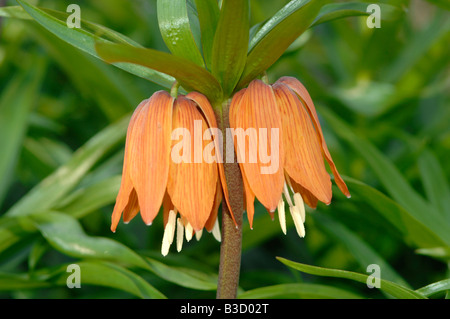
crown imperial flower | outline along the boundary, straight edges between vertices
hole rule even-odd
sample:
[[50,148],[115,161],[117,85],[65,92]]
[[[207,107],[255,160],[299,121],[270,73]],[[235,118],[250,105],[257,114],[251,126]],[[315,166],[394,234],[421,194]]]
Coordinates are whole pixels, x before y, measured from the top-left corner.
[[[172,154],[177,143],[173,134],[180,128],[192,133],[200,122],[202,132],[217,126],[212,108],[206,97],[199,93],[193,92],[185,96],[182,95],[175,99],[166,91],[158,91],[138,106],[131,118],[127,133],[122,178],[121,184],[112,216],[112,231],[115,231],[122,215],[126,224],[140,212],[143,220],[147,225],[151,225],[162,204],[165,227],[161,254],[166,255],[174,239],[176,227],[177,251],[181,250],[184,233],[188,242],[195,234],[198,240],[204,228],[213,234],[217,240],[221,240],[217,215],[223,193],[228,204],[228,192],[224,177],[223,165],[218,159],[203,160],[203,152],[199,153],[206,145],[206,141],[202,140],[202,147],[197,150],[193,147],[195,143],[194,136],[183,136],[182,146],[182,154],[178,154],[183,160],[174,160]],[[215,156],[220,156],[217,146]]]
[[[278,136],[280,143],[271,143],[269,136],[264,139],[258,138],[256,148],[269,148],[271,153],[278,154],[279,164],[278,170],[270,174],[262,173],[267,165],[260,158],[253,162],[244,157],[249,153],[250,143],[235,143],[236,152],[239,160],[244,183],[246,208],[248,218],[251,228],[253,221],[255,197],[263,204],[272,216],[277,209],[282,230],[286,234],[285,204],[283,196],[288,204],[297,232],[301,237],[305,237],[305,210],[304,203],[314,209],[319,201],[330,204],[332,196],[330,176],[326,170],[323,158],[327,161],[335,178],[337,185],[346,196],[351,197],[347,187],[338,172],[327,147],[313,102],[305,87],[297,79],[290,77],[282,77],[274,85],[269,85],[260,80],[253,80],[248,87],[238,92],[232,100],[230,110],[230,124],[233,129],[241,128],[245,130],[252,127],[259,129],[278,129]],[[278,137],[272,135],[272,139]]]

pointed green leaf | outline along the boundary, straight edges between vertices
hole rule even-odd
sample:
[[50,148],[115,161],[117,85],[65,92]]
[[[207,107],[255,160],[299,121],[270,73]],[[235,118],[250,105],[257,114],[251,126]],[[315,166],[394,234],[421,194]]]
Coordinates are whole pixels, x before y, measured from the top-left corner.
[[[344,2],[342,3],[334,3],[323,6],[319,13],[317,17],[312,24],[311,27],[330,21],[347,17],[356,16],[366,16],[372,14],[366,10],[371,3],[349,2]],[[400,15],[401,11],[400,9],[394,6],[381,3],[376,4],[380,7],[381,13],[381,18],[384,20],[389,20],[394,19]]]
[[[364,274],[342,270],[325,268],[308,265],[294,262],[280,257],[277,257],[278,260],[284,264],[289,267],[309,274],[327,277],[331,277],[347,279],[353,280],[361,283],[366,284],[369,276]],[[426,297],[421,294],[407,288],[401,286],[392,282],[380,278],[380,289],[399,299],[426,299]]]
[[12,76],[11,80],[1,93],[0,100],[0,147],[2,155],[0,157],[0,207],[8,189],[18,156],[23,144],[23,140],[27,131],[29,116],[33,106],[37,99],[38,91],[42,80],[45,64],[43,60],[34,60],[30,65],[26,72]]
[[368,185],[354,179],[345,176],[344,179],[352,193],[352,199],[358,200],[358,199],[374,208],[375,210],[395,227],[403,238],[404,242],[415,247],[433,247],[441,245],[445,245],[445,242],[427,225],[416,218],[399,204],[382,193],[378,190]]
[[49,243],[53,247],[59,251],[70,256],[78,258],[86,258],[108,260],[144,268],[148,268],[146,262],[136,253],[127,247],[120,243],[108,238],[98,237],[93,237],[86,235],[78,221],[72,217],[66,214],[47,212],[49,213],[29,216],[43,236]]
[[127,45],[100,42],[96,44],[96,49],[99,55],[106,61],[111,63],[118,62],[127,62],[137,64],[169,74],[175,78],[188,90],[194,90],[204,94],[212,101],[216,101],[220,99],[222,95],[221,87],[213,75],[206,70],[183,58],[172,55],[167,53],[145,48],[139,48]]
[[212,58],[212,54],[214,39],[220,15],[220,11],[217,0],[195,0],[201,32],[201,40],[203,49],[203,53],[207,68],[211,70]]
[[214,76],[221,82],[225,96],[229,96],[234,89],[240,78],[246,62],[249,37],[249,0],[224,0],[221,8],[220,17],[214,39],[211,70]]
[[76,218],[80,218],[84,216],[88,213],[114,203],[119,190],[121,180],[121,176],[112,176],[114,177],[107,178],[87,187],[78,190],[72,194],[66,199],[57,204],[54,209],[58,211],[62,211]]
[[391,161],[373,145],[356,134],[341,120],[329,110],[323,108],[321,113],[325,118],[327,122],[339,136],[348,142],[366,161],[375,173],[382,184],[396,201],[401,205],[416,219],[425,225],[444,241],[446,244],[450,245],[450,224],[446,222],[445,218],[435,210],[433,206],[422,198],[412,187]]
[[23,197],[6,213],[9,216],[26,215],[50,209],[70,192],[81,180],[92,167],[113,147],[124,139],[129,121],[128,116],[118,122],[111,125],[100,132],[92,138],[74,154],[70,161],[46,178]]
[[364,268],[371,264],[378,264],[383,270],[383,278],[409,288],[409,285],[374,249],[359,237],[336,220],[323,214],[313,214],[314,219],[318,221],[319,226],[325,229],[327,233],[334,237],[336,241],[343,243],[348,250],[358,262],[360,266]]
[[217,290],[217,276],[198,271],[196,270],[183,267],[179,267],[169,266],[158,261],[154,259],[148,258],[146,260],[154,273],[160,277],[168,281],[184,287],[199,290]]
[[[167,299],[163,294],[137,274],[119,265],[103,261],[83,261],[76,264],[80,267],[81,279],[81,286],[83,289],[83,285],[91,285],[108,287],[124,291],[143,299]],[[66,285],[67,277],[69,275],[64,268],[60,276],[56,281],[56,284]]]
[[430,297],[436,294],[441,292],[450,291],[450,279],[444,279],[446,280],[439,281],[426,286],[416,290],[416,292],[417,292],[427,297]]
[[418,159],[418,165],[426,195],[430,201],[450,223],[450,187],[446,179],[444,171],[435,155],[430,150],[425,150],[422,155]]
[[285,284],[263,287],[246,291],[238,295],[238,299],[274,299],[281,298],[286,299],[290,298],[297,299],[360,299],[361,296],[340,288],[320,284],[298,283],[293,284]]
[[[49,31],[66,42],[85,52],[98,58],[99,57],[94,47],[96,42],[104,42],[108,43],[112,41],[100,37],[94,33],[101,34],[106,37],[120,43],[129,43],[133,45],[138,45],[134,42],[128,41],[128,38],[106,28],[90,23],[86,25],[94,29],[93,33],[81,28],[75,28],[71,29],[67,27],[66,20],[61,20],[46,12],[30,4],[24,0],[17,0],[19,4],[23,7],[28,14],[40,24]],[[166,88],[170,88],[174,82],[174,78],[163,73],[147,68],[133,64],[114,64],[118,67],[128,72],[156,83]],[[67,14],[61,13],[59,15],[67,17]]]
[[0,291],[24,290],[27,289],[43,288],[51,286],[50,284],[42,281],[29,278],[28,274],[5,273],[1,272],[0,275]]
[[417,249],[415,252],[418,254],[428,256],[445,262],[449,262],[450,260],[450,246],[446,246],[444,247],[437,247],[425,248]]
[[160,31],[164,41],[169,49],[174,55],[182,57],[204,68],[204,63],[203,58],[198,48],[192,33],[189,19],[186,0],[157,0],[157,12]]
[[246,65],[242,76],[237,87],[239,89],[245,87],[250,82],[265,71],[279,59],[288,48],[303,32],[307,30],[316,17],[321,7],[325,4],[327,0],[292,0],[262,26],[251,41]]

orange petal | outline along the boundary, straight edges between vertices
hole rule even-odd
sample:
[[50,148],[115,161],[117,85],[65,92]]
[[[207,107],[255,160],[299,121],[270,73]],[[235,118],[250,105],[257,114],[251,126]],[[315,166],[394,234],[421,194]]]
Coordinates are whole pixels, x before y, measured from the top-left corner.
[[[218,174],[217,163],[213,162],[207,163],[203,157],[203,149],[209,142],[203,140],[203,132],[208,129],[206,122],[194,103],[190,100],[182,96],[180,96],[175,103],[173,118],[173,127],[175,132],[183,130],[184,135],[181,137],[182,141],[177,141],[175,135],[172,144],[172,159],[170,160],[169,177],[167,186],[167,190],[175,207],[177,208],[181,215],[185,217],[196,231],[200,231],[204,226],[210,215],[215,199]],[[180,154],[183,158],[175,158]],[[200,132],[196,131],[200,128]],[[182,145],[181,149],[178,145]]]
[[218,182],[217,185],[216,193],[214,203],[209,217],[205,225],[206,231],[211,232],[212,231],[218,215],[219,206],[222,201],[222,190],[221,183]]
[[[284,181],[284,157],[282,139],[281,117],[277,108],[275,97],[271,87],[258,80],[254,80],[249,86],[244,94],[240,97],[238,97],[234,107],[230,112],[233,118],[230,123],[235,130],[234,134],[237,157],[240,162],[241,169],[247,180],[248,184],[252,191],[261,203],[270,211],[274,211],[277,207],[283,189]],[[266,156],[271,156],[269,158],[262,159]],[[273,134],[278,132],[278,136]],[[276,129],[275,133],[272,129]]]
[[318,203],[318,199],[310,192],[305,188],[300,185],[293,180],[289,180],[295,193],[299,193],[302,197],[304,202],[310,207],[314,209],[316,209]]
[[244,88],[236,93],[233,97],[231,103],[229,111],[229,117],[230,127],[232,128],[236,128],[236,121],[237,117],[239,114],[240,107],[242,100],[244,97],[247,90],[248,89]]
[[325,140],[323,134],[318,117],[314,104],[308,92],[301,82],[296,79],[292,77],[281,77],[277,82],[286,84],[299,96],[306,108],[309,114],[313,120],[317,133],[321,142],[322,150],[335,178],[336,184],[345,196],[350,197],[349,191],[345,183],[338,172],[330,154]]
[[112,216],[112,222],[111,229],[114,233],[116,229],[123,211],[127,205],[129,201],[130,195],[133,189],[133,184],[130,177],[129,172],[130,159],[132,152],[130,151],[131,137],[136,121],[145,105],[150,101],[148,99],[141,102],[134,112],[131,118],[127,131],[124,156],[123,169],[120,189],[116,199],[116,201]]
[[164,196],[163,199],[163,222],[164,228],[167,223],[170,210],[174,210],[174,206],[167,191],[166,191]]
[[326,170],[318,137],[308,114],[294,92],[286,85],[282,83],[275,83],[273,87],[283,124],[283,145],[285,152],[285,169],[288,175],[296,182],[311,192],[316,197],[324,203],[330,203],[332,195],[331,182],[330,177]]
[[140,209],[137,194],[135,190],[136,189],[133,189],[130,195],[128,203],[124,210],[123,215],[123,219],[124,223],[128,223],[139,213]]
[[[218,128],[216,117],[211,105],[208,100],[203,94],[196,92],[190,92],[186,97],[192,100],[198,105],[202,112],[208,124],[209,128]],[[218,164],[219,175],[222,186],[223,194],[230,213],[232,218],[236,225],[237,225],[232,211],[229,199],[228,187],[226,181],[223,162],[223,155],[221,152],[220,142],[212,134],[215,148],[216,160]]]
[[165,90],[154,93],[137,118],[130,140],[131,140],[130,148],[131,154],[130,176],[137,193],[142,217],[145,223],[149,225],[152,223],[160,208],[167,184],[170,158],[171,133],[172,129],[172,117],[173,99]]
[[254,194],[250,187],[246,178],[244,174],[243,175],[243,181],[245,196],[245,201],[247,216],[249,223],[251,229],[253,229],[254,206],[255,195]]

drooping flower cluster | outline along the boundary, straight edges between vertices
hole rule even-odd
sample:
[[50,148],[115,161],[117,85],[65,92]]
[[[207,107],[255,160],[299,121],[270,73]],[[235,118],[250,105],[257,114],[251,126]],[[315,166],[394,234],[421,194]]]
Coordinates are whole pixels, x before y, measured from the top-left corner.
[[[217,126],[212,108],[205,96],[195,92],[174,98],[164,91],[158,91],[150,98],[140,103],[131,118],[127,133],[121,185],[112,216],[111,230],[115,231],[123,212],[123,219],[126,224],[140,212],[145,224],[151,225],[162,204],[165,229],[162,246],[162,255],[167,254],[175,236],[175,228],[178,228],[176,233],[177,249],[181,250],[184,235],[189,242],[195,232],[198,239],[204,227],[220,241],[220,232],[217,219],[218,208],[222,199],[222,192],[228,199],[228,193],[224,177],[223,167],[217,159],[204,160],[203,149],[208,141],[200,141],[203,147],[195,149],[194,135],[183,136],[180,150],[174,150],[177,144],[173,135],[179,129],[194,133],[195,125],[200,124],[202,132]],[[210,156],[221,156],[218,152]]]
[[[253,162],[247,158],[239,160],[244,182],[246,207],[250,226],[253,220],[255,196],[264,205],[271,215],[278,209],[279,220],[283,232],[286,233],[285,205],[283,198],[287,201],[297,232],[301,237],[305,237],[305,212],[304,203],[315,209],[319,201],[329,204],[332,198],[331,179],[326,170],[323,158],[328,162],[340,190],[349,198],[350,193],[338,172],[327,147],[313,102],[305,87],[297,79],[290,77],[283,77],[271,86],[259,80],[252,81],[248,88],[242,90],[235,95],[232,101],[230,111],[230,124],[233,128],[246,130],[250,128],[263,129],[278,129],[278,136],[270,136],[263,139],[258,136],[256,148],[261,151],[261,146],[265,149],[269,148],[271,154],[278,154],[279,165],[278,170],[269,174],[263,174],[266,163],[259,158]],[[237,155],[249,156],[251,142],[243,144],[235,143]],[[281,143],[272,143],[271,139],[277,138]]]
[[[151,224],[163,205],[164,233],[161,251],[165,256],[176,237],[177,251],[182,249],[184,237],[189,241],[195,235],[199,239],[204,228],[213,234],[217,240],[221,240],[218,218],[218,209],[223,198],[231,213],[220,142],[211,131],[209,140],[202,137],[203,133],[217,128],[215,114],[207,98],[200,93],[194,92],[175,98],[165,91],[158,91],[138,106],[131,119],[127,133],[122,180],[113,213],[111,230],[115,231],[121,216],[126,224],[140,212],[143,220],[147,225]],[[324,158],[329,164],[337,185],[346,196],[351,197],[347,187],[338,172],[327,147],[313,102],[305,87],[295,78],[283,77],[271,86],[258,79],[234,95],[229,112],[230,125],[233,130],[233,140],[244,183],[245,208],[251,228],[253,223],[255,197],[264,205],[272,217],[277,209],[282,232],[286,234],[285,200],[287,203],[299,237],[305,237],[305,204],[315,209],[319,201],[329,205],[332,197],[331,180],[325,167]],[[262,153],[267,153],[276,164],[269,169],[267,160],[263,158]],[[204,152],[212,142],[214,152]],[[201,132],[200,141],[194,133],[197,129]],[[266,133],[250,135],[251,130]],[[181,134],[184,140],[178,141]]]

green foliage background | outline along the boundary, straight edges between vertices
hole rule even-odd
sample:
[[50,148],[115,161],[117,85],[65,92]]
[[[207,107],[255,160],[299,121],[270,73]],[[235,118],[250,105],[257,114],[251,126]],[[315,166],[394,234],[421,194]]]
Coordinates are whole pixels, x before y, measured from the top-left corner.
[[[352,197],[347,200],[336,188],[331,206],[322,205],[307,214],[305,239],[299,239],[290,221],[287,236],[258,203],[253,231],[244,223],[242,267],[239,298],[444,298],[449,296],[450,220],[449,153],[450,149],[449,66],[450,18],[446,1],[384,1],[399,7],[398,12],[381,21],[381,29],[368,29],[365,17],[347,17],[316,26],[304,33],[268,71],[271,82],[284,75],[294,76],[304,83],[316,103],[330,151],[341,174],[345,175]],[[137,217],[128,225],[120,224],[116,233],[110,233],[110,216],[120,182],[125,134],[130,114],[139,103],[161,87],[109,65],[65,43],[32,20],[6,17],[2,19],[0,34],[0,298],[215,298],[220,244],[209,234],[185,244],[181,253],[173,251],[166,257],[161,257],[162,215],[149,228]],[[82,7],[82,18],[117,31],[146,47],[168,52],[159,31],[155,0],[86,0],[75,2]],[[261,23],[277,12],[287,1],[251,0],[251,25]],[[365,283],[369,264],[381,265],[382,289],[368,289]],[[81,266],[81,289],[66,288],[67,266],[73,262]],[[40,7],[63,11],[74,1],[28,1]],[[16,1],[7,1],[7,5],[17,6]]]

